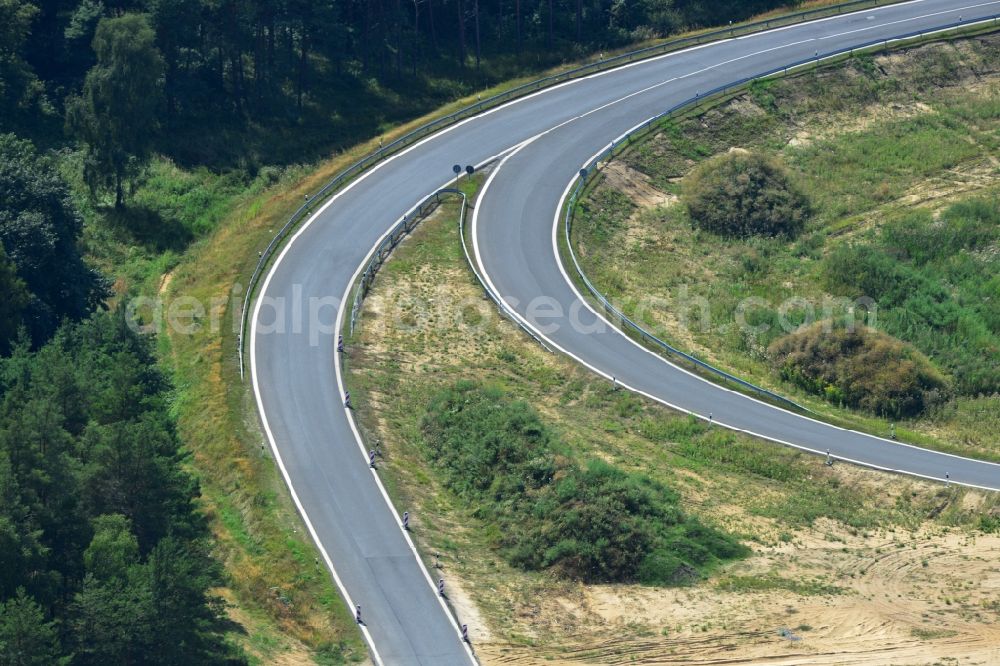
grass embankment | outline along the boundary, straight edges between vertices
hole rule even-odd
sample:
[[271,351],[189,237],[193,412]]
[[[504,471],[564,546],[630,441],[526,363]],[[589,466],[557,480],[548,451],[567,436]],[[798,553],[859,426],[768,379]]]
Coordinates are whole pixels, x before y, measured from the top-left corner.
[[[357,159],[378,147],[374,139],[311,169],[303,167],[258,177],[277,181],[269,187],[256,184],[238,193],[228,191],[204,204],[205,191],[196,188],[188,201],[194,219],[207,219],[223,202],[228,211],[212,230],[179,254],[138,247],[127,243],[102,245],[102,256],[134,268],[131,285],[144,295],[161,295],[165,312],[178,300],[192,298],[209,308],[202,318],[179,317],[188,329],[160,328],[160,355],[177,388],[174,407],[182,440],[192,455],[192,465],[202,482],[202,503],[217,540],[217,554],[225,566],[229,587],[224,594],[233,607],[231,614],[247,631],[239,638],[251,657],[268,664],[284,659],[296,663],[337,663],[364,660],[368,652],[326,568],[317,564],[317,552],[302,524],[261,432],[251,387],[240,379],[237,352],[239,317],[247,279],[261,252],[307,194],[312,194]],[[423,117],[385,134],[388,141],[429,120]],[[202,173],[205,184],[226,182],[224,177]],[[148,307],[137,314],[149,317]],[[178,186],[163,188],[176,194]],[[178,174],[181,179],[195,178],[188,174]],[[109,233],[105,228],[90,233]]]
[[[65,154],[64,171],[77,191],[86,220],[85,241],[90,258],[116,280],[116,292],[165,297],[166,307],[177,298],[191,296],[212,308],[190,334],[166,330],[160,337],[161,359],[177,385],[175,408],[185,446],[193,453],[191,465],[202,480],[203,505],[218,540],[218,555],[225,565],[230,585],[225,594],[233,606],[232,614],[248,631],[241,639],[250,655],[265,663],[282,659],[325,662],[364,657],[364,646],[326,571],[315,566],[315,553],[292,506],[279,474],[262,444],[255,407],[247,388],[239,382],[236,354],[236,324],[243,288],[258,254],[302,200],[347,166],[378,146],[374,138],[315,166],[262,166],[252,171],[238,166],[222,173],[206,169],[190,170],[162,158],[155,159],[125,212],[88,202],[75,153]],[[434,118],[449,114],[476,100],[472,95],[453,101],[429,115],[395,127],[386,125],[398,116],[386,117],[376,129],[386,143]],[[533,80],[540,73],[530,72],[520,79],[511,79],[481,93],[484,98]],[[570,63],[540,74],[550,74],[583,64]],[[254,161],[268,160],[268,150],[262,148]],[[828,0],[819,0],[807,6],[833,4]]]
[[[820,459],[705,425],[612,386],[560,356],[547,353],[495,311],[466,267],[455,229],[456,205],[447,205],[422,224],[384,266],[370,294],[347,355],[348,382],[363,433],[381,444],[380,472],[398,509],[411,512],[413,533],[431,571],[438,565],[461,620],[469,624],[479,656],[487,663],[541,663],[576,659],[603,662],[625,654],[660,661],[732,650],[734,644],[761,643],[795,614],[795,621],[827,622],[819,606],[866,612],[868,573],[858,568],[887,546],[920,561],[922,548],[956,526],[979,526],[979,516],[992,510],[997,498],[836,465],[827,468]],[[451,458],[440,461],[441,452],[424,421],[433,398],[464,380],[488,383],[506,397],[530,403],[559,445],[562,460],[595,461],[642,476],[677,493],[680,509],[710,526],[738,536],[756,553],[746,560],[716,568],[707,579],[675,590],[636,585],[588,586],[567,579],[563,570],[520,566],[504,548],[529,521],[488,493],[467,491],[450,474]],[[979,590],[965,598],[965,612],[979,604]],[[825,625],[822,633],[843,645],[846,638]],[[910,624],[901,633],[911,639]]]
[[497,529],[495,546],[510,565],[529,571],[546,571],[568,579],[589,582],[639,582],[651,585],[680,585],[695,581],[722,562],[746,556],[749,551],[730,536],[708,527],[681,511],[677,494],[644,474],[625,471],[596,458],[580,464],[573,451],[556,436],[527,402],[511,400],[502,390],[466,380],[438,392],[427,407],[421,427],[427,455],[441,475],[445,487],[472,505],[474,515]]
[[[202,480],[203,505],[211,521],[231,583],[225,594],[233,605],[233,614],[249,631],[242,639],[250,655],[261,661],[331,661],[362,656],[363,646],[325,571],[315,568],[314,554],[269,457],[261,450],[255,408],[236,374],[234,313],[239,309],[241,279],[247,278],[258,253],[302,199],[343,168],[378,145],[374,139],[315,166],[235,166],[228,171],[190,170],[165,159],[155,159],[125,212],[87,203],[75,153],[65,153],[65,172],[77,190],[86,220],[85,241],[90,258],[116,279],[117,293],[165,296],[167,305],[176,297],[193,296],[208,304],[212,298],[219,299],[192,334],[172,332],[159,338],[163,362],[177,385],[175,408],[186,447],[193,453],[191,465]],[[431,119],[456,110],[476,99],[470,96],[458,99],[428,116],[391,129],[385,116],[376,129],[388,141]],[[533,73],[482,92],[483,97],[514,87],[537,76]],[[312,138],[313,156],[327,153]],[[261,148],[254,161],[267,161],[268,149]],[[833,4],[828,0],[818,0],[803,7]],[[557,69],[568,69],[580,63],[571,63]],[[289,136],[279,141],[287,149]]]
[[177,392],[174,404],[182,440],[193,455],[192,464],[202,480],[203,504],[217,541],[217,554],[225,565],[230,585],[229,600],[237,606],[233,616],[247,629],[246,649],[266,664],[284,658],[302,662],[337,663],[364,659],[367,651],[326,568],[317,563],[315,549],[296,512],[259,429],[249,388],[239,377],[236,347],[244,279],[261,249],[307,192],[313,191],[341,165],[333,163],[291,186],[243,196],[218,230],[188,250],[163,287],[167,306],[177,298],[193,298],[213,308],[188,331],[162,329],[160,339],[164,362],[172,369]]
[[[646,294],[659,300],[642,316],[669,341],[749,380],[780,392],[840,422],[887,436],[893,411],[855,412],[840,408],[842,387],[781,380],[797,374],[777,369],[771,344],[803,322],[844,315],[856,297],[867,296],[877,301],[877,327],[930,357],[937,370],[948,378],[949,389],[919,417],[910,418],[895,427],[900,438],[960,453],[1000,459],[994,432],[1000,424],[1000,310],[995,298],[1000,230],[997,220],[1000,108],[999,36],[989,36],[925,46],[897,54],[858,57],[843,64],[751,86],[748,92],[699,115],[670,123],[650,139],[627,150],[608,170],[575,214],[574,237],[587,274],[610,298],[625,302],[627,312],[636,312],[633,295]],[[728,239],[694,228],[680,199],[683,178],[705,160],[733,149],[750,150],[782,162],[812,203],[813,215],[797,238]]]

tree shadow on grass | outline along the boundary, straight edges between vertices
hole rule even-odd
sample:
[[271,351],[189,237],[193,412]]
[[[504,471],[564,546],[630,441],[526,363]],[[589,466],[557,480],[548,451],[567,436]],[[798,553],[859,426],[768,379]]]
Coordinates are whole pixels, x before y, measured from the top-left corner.
[[193,233],[178,221],[165,219],[155,210],[147,206],[135,204],[128,204],[120,208],[109,207],[101,211],[108,227],[123,237],[131,240],[148,250],[158,253],[169,251],[182,252],[194,239]]

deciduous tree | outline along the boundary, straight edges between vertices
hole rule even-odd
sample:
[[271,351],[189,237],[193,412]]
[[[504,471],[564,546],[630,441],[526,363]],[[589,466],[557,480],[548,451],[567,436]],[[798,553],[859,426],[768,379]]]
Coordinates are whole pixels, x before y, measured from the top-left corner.
[[85,178],[94,193],[107,188],[115,192],[115,207],[123,206],[126,193],[125,185],[136,176],[151,154],[163,95],[163,60],[155,44],[156,36],[145,15],[127,14],[117,18],[104,18],[98,25],[93,42],[97,63],[87,74],[81,96],[72,99],[67,107],[67,125],[73,134],[86,145]]

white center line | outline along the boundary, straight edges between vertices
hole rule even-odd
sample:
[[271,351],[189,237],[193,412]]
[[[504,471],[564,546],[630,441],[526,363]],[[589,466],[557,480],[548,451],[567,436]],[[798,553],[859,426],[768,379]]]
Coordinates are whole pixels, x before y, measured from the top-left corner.
[[881,23],[854,30],[842,32],[825,36],[818,39],[831,39],[843,36],[885,27],[885,26],[898,24],[915,21],[936,16],[968,10],[987,6],[1000,4],[1000,0],[978,4],[959,7],[941,11],[889,22]]

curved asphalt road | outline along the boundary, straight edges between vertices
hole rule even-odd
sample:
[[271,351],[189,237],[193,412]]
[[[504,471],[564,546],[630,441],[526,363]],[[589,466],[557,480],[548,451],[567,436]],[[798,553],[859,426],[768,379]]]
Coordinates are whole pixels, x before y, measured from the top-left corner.
[[[342,404],[343,386],[335,344],[336,330],[350,304],[347,291],[371,248],[407,209],[452,178],[451,164],[476,164],[507,151],[477,209],[473,232],[479,260],[500,295],[555,345],[594,369],[658,400],[774,440],[910,473],[1000,489],[1000,466],[917,449],[836,428],[796,416],[700,380],[640,348],[612,328],[584,334],[563,317],[537,317],[558,308],[588,324],[596,321],[565,278],[553,246],[554,218],[562,195],[581,164],[622,132],[697,92],[809,56],[915,30],[930,30],[962,19],[970,21],[1000,12],[1000,1],[919,0],[910,3],[847,15],[694,48],[561,85],[511,103],[440,132],[379,165],[336,195],[304,225],[279,255],[260,289],[251,324],[250,356],[253,384],[266,435],[295,501],[348,603],[362,606],[363,630],[378,664],[444,666],[473,664],[472,654],[459,639],[458,626],[442,602],[374,471],[369,468],[353,420]],[[539,309],[539,295],[551,300]]]

